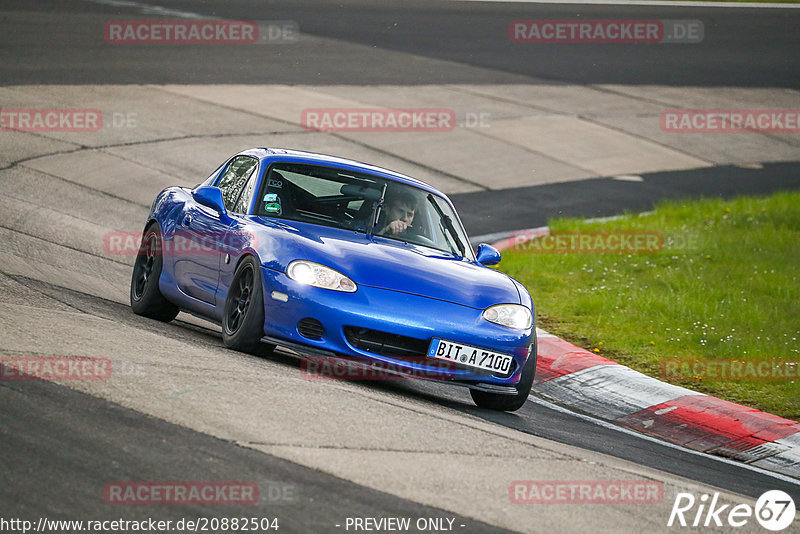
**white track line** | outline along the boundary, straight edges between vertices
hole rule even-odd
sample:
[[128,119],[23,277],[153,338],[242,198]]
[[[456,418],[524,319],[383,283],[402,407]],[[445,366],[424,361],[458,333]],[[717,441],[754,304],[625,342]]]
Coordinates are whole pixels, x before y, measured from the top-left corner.
[[203,15],[196,13],[173,9],[155,5],[138,2],[131,0],[83,0],[112,7],[138,9],[140,13],[147,15],[153,15],[174,17],[184,19],[196,20],[209,19],[216,19],[217,17]]
[[800,8],[800,4],[772,3],[736,2],[685,1],[687,0],[674,1],[666,0],[613,0],[449,0],[456,2],[484,2],[507,3],[550,4],[570,4],[593,5],[634,6],[686,7],[744,8],[792,9],[796,9]]
[[[674,1],[666,0],[449,0],[455,2],[485,2],[508,3],[549,4],[607,5],[620,6],[648,6],[671,7],[703,7],[728,8],[799,9],[800,4],[740,2],[718,2],[678,0]],[[133,8],[138,9],[145,14],[169,16],[191,19],[211,19],[216,18],[195,13],[172,9],[160,6],[138,2],[131,0],[86,0],[94,3],[117,7]]]

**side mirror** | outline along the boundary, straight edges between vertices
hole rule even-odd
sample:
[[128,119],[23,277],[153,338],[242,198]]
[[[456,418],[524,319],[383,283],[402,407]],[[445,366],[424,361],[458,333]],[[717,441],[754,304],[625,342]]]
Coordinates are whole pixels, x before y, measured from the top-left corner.
[[199,186],[192,191],[192,196],[196,202],[213,209],[220,213],[222,215],[226,214],[226,209],[224,205],[224,200],[222,195],[222,191],[218,188],[213,186]]
[[479,244],[477,251],[477,262],[486,266],[496,265],[500,263],[501,259],[501,254],[497,249],[487,244]]

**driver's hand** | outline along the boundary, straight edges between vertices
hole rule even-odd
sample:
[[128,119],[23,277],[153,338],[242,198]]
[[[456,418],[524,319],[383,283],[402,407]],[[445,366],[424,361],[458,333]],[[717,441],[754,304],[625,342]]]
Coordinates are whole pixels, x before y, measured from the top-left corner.
[[411,226],[404,222],[400,220],[396,220],[389,223],[384,229],[381,233],[396,235],[401,234],[407,230]]

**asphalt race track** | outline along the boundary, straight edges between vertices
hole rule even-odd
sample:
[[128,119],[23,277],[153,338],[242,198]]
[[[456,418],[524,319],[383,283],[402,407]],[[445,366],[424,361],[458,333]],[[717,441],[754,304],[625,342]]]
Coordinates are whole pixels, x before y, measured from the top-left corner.
[[[188,50],[166,54],[158,49],[129,51],[97,46],[86,29],[92,17],[116,13],[129,2],[102,1],[98,6],[79,6],[70,2],[43,4],[41,10],[85,15],[84,22],[56,18],[7,28],[3,40],[15,48],[3,47],[2,79],[34,84],[123,83],[234,83],[345,84],[498,83],[515,80],[590,83],[650,84],[737,87],[779,87],[796,88],[800,67],[796,54],[797,15],[787,10],[760,10],[755,18],[751,10],[587,5],[398,1],[374,3],[357,0],[331,3],[314,0],[289,0],[261,3],[248,0],[220,1],[166,0],[158,3],[144,2],[172,10],[235,20],[296,21],[302,33],[364,46],[356,55],[338,56],[335,51],[323,51],[313,43],[292,49],[286,46],[278,56],[264,62],[262,50]],[[706,21],[704,46],[634,47],[619,45],[595,49],[589,55],[581,44],[525,49],[523,54],[507,38],[509,21],[519,19],[567,19],[571,18],[600,19],[698,19]],[[374,61],[370,47],[401,53],[373,68],[365,68],[364,59]],[[402,60],[411,54],[439,61],[434,70]],[[6,10],[26,9],[26,0],[8,0]],[[482,77],[463,66],[486,68]]]
[[[670,134],[658,129],[659,112],[674,108],[800,108],[799,9],[435,1],[75,0],[5,0],[0,6],[0,108],[89,108],[102,110],[105,123],[98,132],[0,131],[0,240],[5,258],[0,264],[0,356],[88,356],[109,358],[116,371],[104,381],[0,380],[0,532],[4,520],[168,520],[246,517],[278,519],[281,532],[354,532],[353,518],[411,518],[411,531],[504,532],[675,532],[667,523],[677,493],[718,494],[722,504],[753,503],[765,490],[782,489],[800,505],[800,481],[724,459],[686,451],[586,417],[535,395],[513,415],[476,409],[465,389],[418,381],[353,382],[309,379],[301,371],[301,357],[284,349],[266,358],[226,351],[217,327],[184,313],[167,325],[133,315],[127,302],[133,256],[112,254],[103,239],[110,232],[139,232],[153,198],[165,185],[196,185],[230,154],[252,146],[280,146],[327,152],[388,166],[434,183],[453,198],[471,236],[537,227],[556,215],[595,217],[651,208],[659,199],[754,194],[800,188],[800,140],[797,133]],[[704,22],[702,43],[519,45],[507,38],[511,19],[690,19]],[[107,21],[150,19],[290,21],[300,29],[298,41],[248,46],[112,45],[103,39]],[[452,107],[459,124],[450,134],[317,132],[300,125],[300,109],[335,107]],[[520,480],[648,480],[663,485],[663,500],[650,504],[516,504],[509,497],[510,483]],[[260,488],[256,504],[214,505],[110,505],[103,489],[125,481],[246,481]],[[741,532],[764,532],[753,520]],[[800,532],[798,520],[784,532]]]

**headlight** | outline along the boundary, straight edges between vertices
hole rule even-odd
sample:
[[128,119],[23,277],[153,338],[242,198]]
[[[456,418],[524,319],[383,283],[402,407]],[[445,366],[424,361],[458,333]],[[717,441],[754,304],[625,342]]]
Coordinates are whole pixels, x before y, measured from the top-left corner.
[[483,316],[487,321],[514,329],[526,330],[532,326],[532,315],[530,310],[524,306],[516,304],[500,304],[489,307],[483,312]]
[[287,275],[292,279],[300,283],[326,289],[345,292],[355,292],[357,288],[356,284],[350,279],[344,275],[330,268],[314,262],[302,260],[295,260],[289,264],[287,271]]

